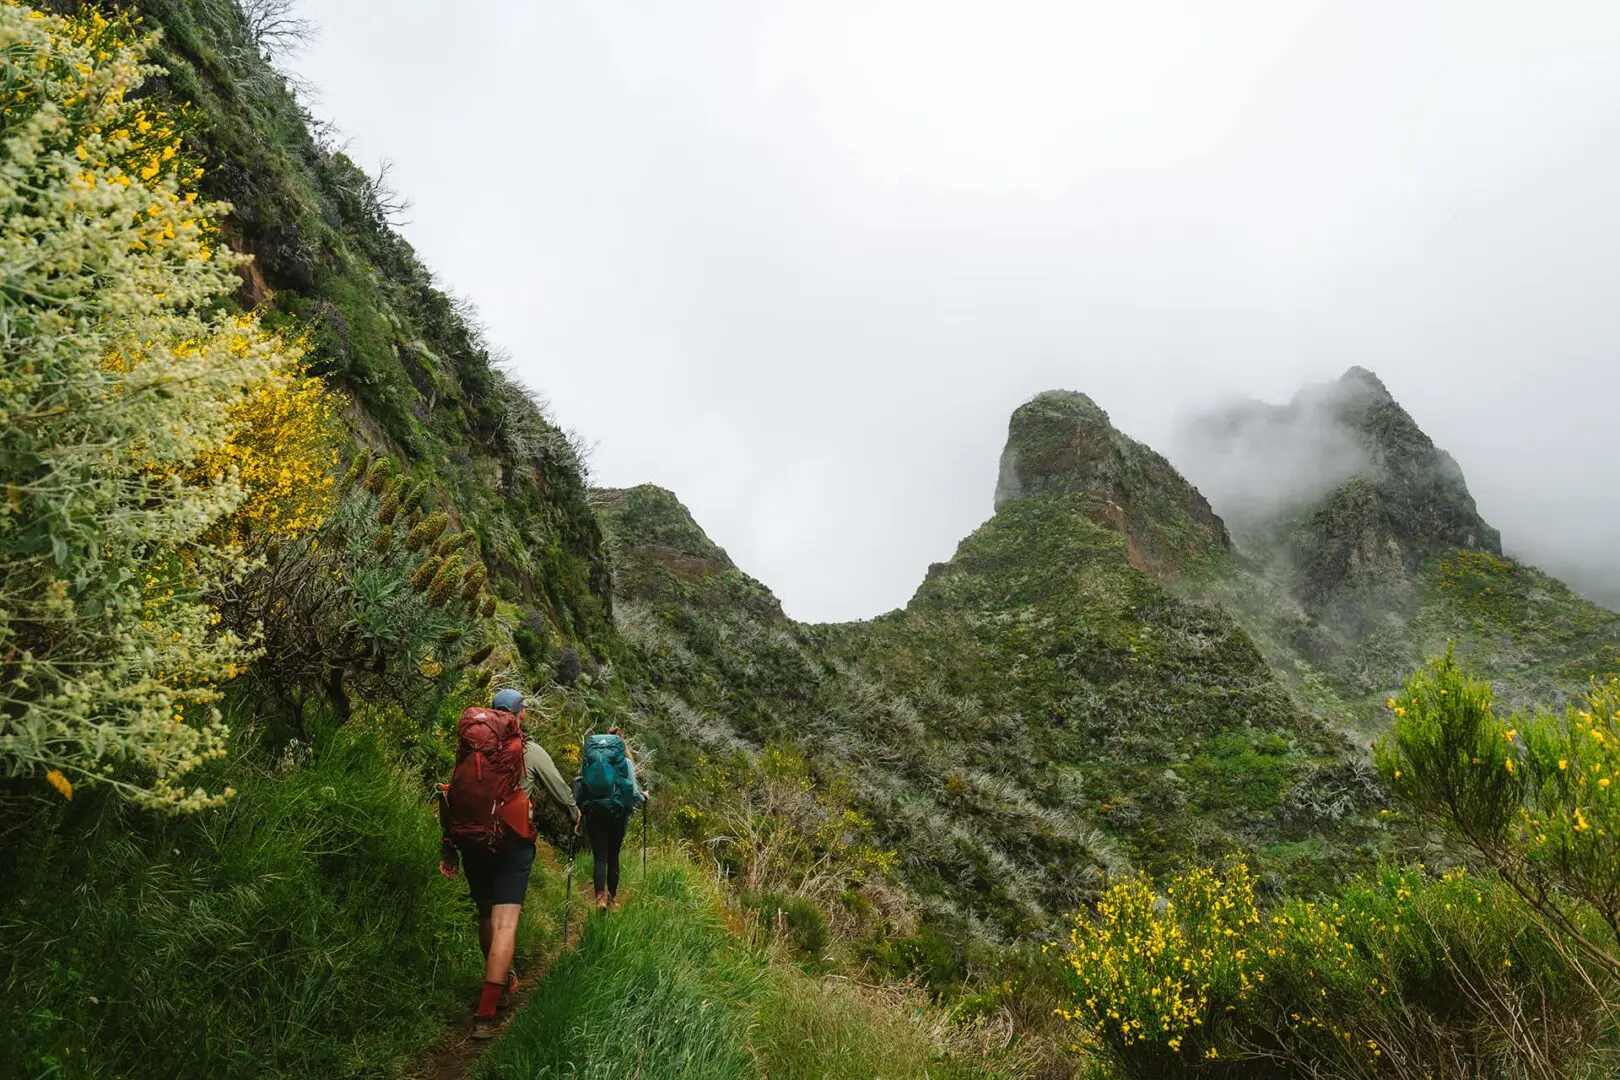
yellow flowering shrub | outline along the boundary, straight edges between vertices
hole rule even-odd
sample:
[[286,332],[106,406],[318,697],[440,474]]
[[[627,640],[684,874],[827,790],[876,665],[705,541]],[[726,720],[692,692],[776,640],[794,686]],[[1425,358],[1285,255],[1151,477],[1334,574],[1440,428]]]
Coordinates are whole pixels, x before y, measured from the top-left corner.
[[1585,996],[1587,985],[1564,963],[1553,941],[1525,926],[1524,905],[1501,881],[1453,871],[1437,879],[1416,868],[1389,868],[1350,883],[1337,898],[1288,900],[1267,913],[1257,908],[1253,876],[1239,863],[1221,873],[1202,867],[1175,876],[1160,893],[1140,876],[1109,887],[1094,912],[1077,915],[1067,942],[1057,946],[1074,996],[1058,1013],[1077,1029],[1076,1046],[1107,1058],[1126,1076],[1156,1078],[1189,1074],[1238,1076],[1379,1075],[1395,1060],[1405,1067],[1444,1060],[1452,1036],[1477,1052],[1490,1043],[1491,1011],[1514,999],[1562,1009],[1579,1025],[1602,1007]]
[[1491,686],[1465,676],[1450,652],[1413,674],[1403,694],[1385,703],[1395,716],[1393,729],[1377,748],[1377,760],[1391,788],[1424,811],[1443,811],[1453,819],[1457,827],[1475,844],[1494,844],[1506,833],[1521,803],[1524,774],[1521,767],[1523,744],[1517,733],[1495,716]]
[[1239,862],[1223,873],[1201,867],[1175,877],[1160,895],[1146,878],[1138,876],[1112,885],[1100,900],[1094,916],[1077,915],[1062,954],[1075,988],[1076,1004],[1059,1014],[1078,1028],[1080,1045],[1107,1049],[1122,1060],[1138,1061],[1163,1055],[1195,1057],[1194,1048],[1220,1053],[1207,1028],[1223,1005],[1244,999],[1254,990],[1260,961],[1251,942],[1260,921],[1248,868]]
[[253,654],[247,640],[223,630],[206,597],[239,564],[212,536],[242,505],[251,476],[197,465],[245,429],[241,409],[253,391],[292,370],[297,352],[249,319],[223,314],[213,302],[235,290],[239,258],[219,244],[217,223],[227,208],[197,199],[198,168],[187,160],[176,119],[136,94],[155,69],[144,63],[146,44],[131,17],[53,16],[8,1],[0,4],[0,320],[0,447],[5,486],[0,515],[0,771],[42,777],[64,796],[85,783],[109,785],[145,806],[192,810],[227,797],[187,782],[189,772],[223,753],[227,731],[218,711],[219,684],[235,676]]
[[[1488,685],[1467,678],[1449,654],[1413,676],[1403,694],[1387,702],[1395,717],[1392,730],[1378,747],[1378,762],[1387,782],[1416,812],[1450,830],[1528,897],[1536,912],[1589,958],[1620,977],[1620,678],[1592,684],[1584,698],[1560,711],[1548,710],[1499,718],[1493,710]],[[1597,927],[1586,925],[1595,911]]]
[[[333,398],[323,381],[289,364],[250,389],[250,396],[231,411],[232,431],[223,444],[199,455],[196,469],[205,474],[234,475],[244,491],[244,499],[218,531],[236,544],[290,539],[311,533],[324,522],[332,510],[338,445]],[[287,355],[296,356],[299,352],[289,345]]]
[[1620,921],[1620,677],[1594,684],[1582,702],[1568,706],[1563,713],[1545,713],[1523,723],[1526,753],[1525,804],[1520,820],[1515,823],[1515,840],[1541,879],[1552,880],[1594,904],[1612,926]]

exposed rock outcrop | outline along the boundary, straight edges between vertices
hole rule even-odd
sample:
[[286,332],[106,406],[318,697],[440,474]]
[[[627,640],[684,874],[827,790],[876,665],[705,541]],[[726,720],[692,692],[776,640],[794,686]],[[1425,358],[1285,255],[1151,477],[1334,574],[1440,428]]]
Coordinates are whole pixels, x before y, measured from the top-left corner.
[[1093,495],[1092,520],[1123,533],[1130,563],[1163,581],[1177,577],[1190,561],[1229,551],[1231,542],[1225,525],[1206,500],[1164,457],[1115,429],[1105,411],[1083,393],[1048,390],[1014,411],[1001,461],[994,503],[998,511],[1015,500],[1072,494]]

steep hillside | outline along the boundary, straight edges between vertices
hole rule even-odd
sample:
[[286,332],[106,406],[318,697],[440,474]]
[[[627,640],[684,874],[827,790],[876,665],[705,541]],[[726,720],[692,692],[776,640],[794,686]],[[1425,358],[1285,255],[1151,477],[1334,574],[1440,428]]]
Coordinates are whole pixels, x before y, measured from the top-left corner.
[[[265,330],[305,344],[305,362],[330,393],[337,424],[310,410],[311,444],[332,440],[339,475],[305,478],[320,498],[300,528],[246,536],[253,557],[198,600],[216,608],[208,623],[259,637],[264,655],[243,650],[217,689],[205,683],[189,701],[160,680],[187,682],[186,657],[158,677],[117,686],[168,731],[204,722],[216,706],[230,726],[226,744],[186,756],[193,782],[227,800],[218,809],[173,819],[132,806],[98,776],[140,778],[141,755],[124,752],[86,768],[16,760],[9,728],[0,745],[0,955],[0,1076],[372,1076],[397,1074],[402,1059],[432,1040],[478,987],[477,944],[461,883],[445,884],[434,870],[438,839],[423,796],[444,773],[455,713],[497,680],[548,694],[534,727],[561,751],[592,718],[615,708],[609,685],[554,685],[554,659],[577,651],[587,671],[605,676],[615,649],[607,564],[579,460],[567,437],[495,363],[467,307],[443,292],[388,223],[390,195],[312,126],[234,4],[215,0],[151,0],[133,5],[56,3],[79,19],[63,25],[7,8],[6,235],[27,239],[15,225],[16,127],[36,104],[10,64],[26,29],[96,46],[65,78],[130,79],[128,128],[177,115],[175,143],[191,200],[228,200],[235,208],[208,237],[254,256],[214,307],[256,312]],[[149,545],[127,589],[157,623],[208,551],[192,531],[190,546]],[[31,327],[6,293],[8,385]],[[167,72],[146,79],[125,50],[156,31],[147,59]],[[153,199],[182,197],[152,165]],[[19,532],[51,537],[49,522],[23,520]],[[0,602],[0,623],[15,634],[14,609]],[[97,716],[114,747],[116,714]],[[6,722],[30,704],[7,698]]]
[[154,59],[166,69],[157,92],[192,104],[190,136],[204,161],[202,193],[233,205],[225,238],[252,256],[237,299],[307,340],[310,368],[347,394],[348,437],[393,458],[413,480],[425,480],[456,528],[471,528],[498,595],[515,606],[513,618],[540,617],[536,627],[553,650],[566,640],[598,648],[607,640],[610,592],[597,523],[588,506],[580,462],[568,437],[496,362],[468,303],[444,292],[390,223],[403,200],[348,159],[337,134],[312,124],[231,4],[199,0],[147,0],[138,6],[163,36]]
[[1181,431],[1176,454],[1232,524],[1239,560],[1200,584],[1202,595],[1232,610],[1306,701],[1361,728],[1375,729],[1383,722],[1377,706],[1422,659],[1455,644],[1466,664],[1494,681],[1502,698],[1518,704],[1551,700],[1580,689],[1590,677],[1620,670],[1620,617],[1575,595],[1559,581],[1503,555],[1500,533],[1481,518],[1456,460],[1436,446],[1373,373],[1354,367],[1335,383],[1305,388],[1287,406],[1242,403],[1198,419]]
[[[1567,715],[1493,716],[1487,688],[1440,664],[1388,702],[1397,727],[1374,765],[1346,726],[1383,727],[1383,697],[1449,639],[1512,700],[1562,695],[1595,672],[1620,670],[1620,619],[1504,555],[1455,466],[1367,371],[1276,408],[1244,405],[1195,429],[1200,490],[1081,393],[1044,392],[1012,414],[991,517],[927,572],[907,606],[862,623],[801,625],[661,487],[591,490],[573,441],[495,361],[468,306],[440,290],[392,225],[400,201],[305,114],[268,58],[282,0],[58,1],[72,19],[1,4],[0,199],[5,215],[0,364],[7,495],[0,518],[0,1077],[660,1076],[1269,1077],[1460,1075],[1612,1076],[1620,769],[1620,681]],[[432,797],[455,757],[455,718],[498,686],[525,692],[526,728],[572,773],[584,732],[621,724],[652,797],[640,821],[651,859],[627,862],[625,905],[568,941],[568,829],[547,830],[523,912],[516,964],[533,996],[482,1063],[452,1045],[485,976],[465,881],[444,878]],[[1461,806],[1488,815],[1487,829],[1421,832]]]

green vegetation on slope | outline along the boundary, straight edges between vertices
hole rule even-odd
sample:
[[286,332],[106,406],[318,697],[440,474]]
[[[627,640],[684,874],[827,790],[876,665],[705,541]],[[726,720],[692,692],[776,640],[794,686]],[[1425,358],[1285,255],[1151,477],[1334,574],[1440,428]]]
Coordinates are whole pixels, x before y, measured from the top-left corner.
[[[1287,851],[1275,868],[1294,880],[1325,880],[1383,832],[1370,812],[1375,794],[1335,737],[1295,707],[1240,628],[1217,610],[1177,599],[1127,562],[1122,534],[1095,521],[1096,496],[1071,492],[1011,501],[929,577],[908,608],[861,625],[805,627],[761,614],[777,608],[725,559],[700,577],[689,572],[692,558],[715,550],[705,536],[689,553],[666,542],[695,528],[670,493],[642,487],[610,496],[604,522],[625,566],[616,606],[639,671],[659,691],[634,697],[659,740],[661,768],[710,756],[742,761],[737,777],[766,768],[760,752],[786,746],[804,764],[829,818],[856,822],[837,842],[807,842],[805,869],[827,851],[892,850],[893,873],[862,874],[834,897],[843,909],[865,911],[899,884],[905,902],[865,928],[880,935],[868,954],[903,971],[914,963],[949,985],[967,973],[973,938],[1012,940],[1082,904],[1105,872],[1171,866],[1185,857]],[[706,808],[690,815],[693,841],[730,832],[735,822],[712,806],[727,793],[689,783],[703,774],[685,773],[680,791]],[[945,933],[950,962],[920,964],[927,947],[890,948],[897,933]],[[1313,789],[1346,770],[1353,790],[1334,813],[1316,813]],[[1332,839],[1313,861],[1275,845],[1310,837]],[[680,530],[659,525],[660,543],[643,528],[682,517]]]
[[906,1019],[838,987],[788,967],[772,966],[729,928],[717,894],[686,859],[657,852],[644,885],[635,872],[627,876],[625,905],[618,914],[591,917],[579,948],[557,960],[507,1034],[487,1054],[474,1075],[482,1080],[537,1080],[558,1076],[594,1080],[639,1075],[667,1080],[744,1080],[755,1077],[808,1080],[940,1076],[938,1050]]
[[[1364,966],[1326,987],[1327,912],[1372,888],[1343,880],[1404,837],[1372,814],[1386,794],[1364,760],[1323,722],[1352,717],[1445,637],[1521,692],[1549,691],[1616,664],[1614,619],[1500,556],[1456,470],[1376,383],[1335,419],[1367,434],[1381,466],[1278,521],[1285,558],[1259,565],[1231,557],[1223,523],[1162,457],[1118,432],[1083,395],[1044,394],[1014,415],[995,516],[930,573],[908,608],[863,625],[803,627],[711,542],[669,491],[604,492],[601,530],[573,444],[494,363],[466,307],[442,293],[389,224],[390,195],[310,126],[229,2],[145,0],[137,5],[165,33],[158,99],[193,102],[188,140],[205,155],[204,194],[236,204],[223,237],[254,256],[235,300],[295,342],[343,403],[346,474],[334,503],[285,534],[249,544],[261,566],[202,577],[188,535],[137,543],[113,565],[98,541],[66,549],[35,507],[22,516],[26,555],[63,582],[106,570],[160,640],[190,641],[162,671],[196,673],[212,603],[228,627],[263,636],[268,655],[222,688],[236,725],[229,760],[186,756],[207,790],[236,793],[225,805],[179,821],[149,817],[31,758],[0,791],[0,908],[0,1012],[18,1023],[0,1067],[27,1075],[386,1076],[466,1005],[479,980],[463,888],[433,875],[437,835],[424,795],[450,758],[453,717],[497,682],[530,691],[532,727],[567,769],[582,730],[624,719],[657,792],[659,823],[692,858],[663,857],[647,891],[559,963],[486,1069],[493,1075],[938,1075],[955,1027],[895,979],[915,978],[961,1021],[1001,1025],[1011,1055],[958,1054],[1017,1075],[1083,1071],[1053,1019],[1057,973],[1036,948],[1073,911],[1107,913],[1121,876],[1240,856],[1257,868],[1253,901],[1319,921],[1324,951],[1261,972],[1236,953],[1275,944],[1257,929],[1226,943],[1241,1007],[1244,971],[1276,976],[1257,1031],[1274,1035],[1293,1002],[1331,989],[1349,1003],[1322,1023],[1405,1022],[1354,1000],[1398,978],[1367,960],[1388,920],[1347,944]],[[1489,962],[1534,963],[1524,984],[1578,1022],[1567,1062],[1579,1065],[1587,1001],[1502,918],[1462,943]],[[1556,804],[1547,835],[1574,841],[1583,877],[1536,877],[1557,905],[1574,884],[1612,889],[1613,858],[1579,801]],[[1413,985],[1438,1003],[1440,1035],[1472,1031],[1473,1013],[1445,1012],[1464,982],[1519,995],[1444,947],[1427,947]],[[1203,933],[1140,881],[1130,947]],[[217,690],[212,675],[177,715],[155,682],[131,690],[170,730],[200,730]],[[1154,984],[1104,986],[1092,1019],[1152,1018]],[[1167,1028],[1146,1061],[1209,1068],[1198,1050],[1243,1051],[1242,1041],[1170,1046]],[[173,582],[206,583],[186,640],[163,592]],[[555,935],[556,880],[536,887],[529,948]],[[119,369],[89,337],[68,357],[97,379]],[[1541,754],[1546,792],[1570,794],[1565,758]],[[18,321],[29,347],[74,349]],[[1510,775],[1509,730],[1485,760]],[[856,974],[879,989],[858,994],[825,977]],[[1382,1070],[1391,1058],[1356,1048],[1357,1067]],[[67,141],[54,148],[71,178],[80,159]],[[34,598],[52,618],[62,595],[42,587]],[[10,349],[7,373],[38,373]],[[1320,1059],[1278,1069],[1307,1076]],[[694,864],[725,878],[716,892]]]
[[[976,707],[965,723],[937,714],[928,736],[966,756],[952,776],[1002,772],[1036,803],[1101,827],[1124,846],[1132,863],[1157,870],[1195,853],[1209,857],[1299,835],[1274,812],[1292,782],[1305,778],[1312,763],[1333,764],[1345,748],[1289,699],[1243,631],[1222,612],[1178,599],[1126,563],[1122,535],[1093,521],[1094,496],[1079,494],[1013,501],[963,543],[950,563],[933,571],[907,609],[851,631],[836,646],[895,687],[931,686],[948,698],[972,700]],[[1020,865],[1055,866],[1072,883],[1079,868],[1041,845],[1074,835],[1073,823],[1043,829],[997,815],[997,800],[973,798],[974,831],[994,837]],[[1328,822],[1305,822],[1303,832],[1347,832]],[[1075,900],[1053,896],[1055,911]]]
[[1388,720],[1377,706],[1424,660],[1453,645],[1512,702],[1525,705],[1577,694],[1590,678],[1615,670],[1620,616],[1585,601],[1554,579],[1502,556],[1500,534],[1481,518],[1458,464],[1432,441],[1373,374],[1354,367],[1335,383],[1306,388],[1288,406],[1240,405],[1195,422],[1186,436],[1188,466],[1206,471],[1234,528],[1238,555],[1175,585],[1181,594],[1221,605],[1240,621],[1296,695],[1324,717],[1371,736]]
[[[589,673],[614,646],[604,556],[577,454],[536,405],[496,369],[474,326],[387,226],[375,185],[333,148],[311,138],[304,115],[249,36],[237,6],[212,0],[154,0],[134,6],[163,43],[150,55],[169,71],[148,81],[123,58],[134,33],[110,5],[73,5],[83,18],[63,25],[7,8],[6,168],[45,161],[52,200],[17,187],[6,207],[6,235],[18,242],[104,240],[65,259],[101,285],[144,280],[128,258],[167,258],[190,283],[129,304],[112,292],[73,306],[74,334],[46,290],[20,288],[0,301],[11,335],[0,357],[11,393],[33,393],[46,375],[98,400],[95,408],[12,408],[7,482],[32,480],[42,444],[97,503],[72,511],[88,541],[60,532],[61,507],[7,502],[6,549],[51,577],[25,603],[49,602],[48,620],[4,600],[0,620],[23,644],[2,650],[8,686],[25,687],[6,718],[73,705],[89,720],[82,746],[95,763],[151,770],[185,810],[233,792],[221,806],[178,821],[135,811],[95,778],[7,739],[0,807],[0,1012],[6,1017],[0,1072],[28,1076],[378,1076],[439,1033],[445,1007],[467,1003],[479,980],[464,887],[436,878],[437,831],[424,796],[441,773],[454,714],[495,677],[549,694],[535,724],[556,746],[609,706],[588,673],[577,690],[546,686],[565,643],[586,654]],[[269,348],[303,355],[343,405],[345,454],[355,470],[340,499],[272,532],[225,522],[260,567],[220,559],[204,529],[232,508],[219,439],[254,433],[251,423],[219,423],[219,397],[235,398],[240,367],[268,368]],[[63,128],[45,124],[37,147],[20,135],[40,104],[12,76],[23,38],[43,32],[75,43],[50,49],[48,92],[80,103]],[[63,696],[16,681],[70,611],[91,632],[72,665],[104,683]],[[219,237],[251,252],[236,300],[284,340],[261,335],[233,312]],[[336,478],[282,441],[284,481],[321,494]],[[72,206],[119,229],[34,228],[31,213]],[[73,80],[96,83],[130,131],[92,131],[100,96],[74,93]],[[268,656],[249,667],[223,626],[256,636],[262,619]],[[68,444],[102,458],[110,445],[128,471],[122,481],[100,459],[82,467],[56,452]],[[223,762],[207,739],[216,702],[234,722]],[[200,207],[213,197],[235,204],[215,237]],[[98,196],[68,189],[79,173],[96,170]],[[159,108],[185,116],[177,152]],[[110,722],[117,707],[138,718],[125,741]],[[200,152],[203,201],[184,209]],[[231,393],[179,395],[162,378]],[[29,722],[59,752],[59,731]],[[140,147],[143,121],[164,144]],[[186,304],[214,299],[207,321]],[[85,426],[118,416],[117,432]]]
[[438,829],[419,777],[394,763],[392,751],[376,736],[348,728],[325,730],[312,746],[289,745],[282,754],[255,748],[255,729],[245,725],[227,764],[214,770],[238,789],[226,808],[160,822],[94,793],[42,809],[35,800],[6,802],[0,820],[8,870],[0,881],[0,1013],[8,1020],[1,1074],[23,1077],[375,1077],[434,1039],[446,1010],[468,1000],[482,978],[471,910],[461,883],[447,884],[437,874]]
[[191,106],[188,139],[204,157],[203,194],[233,204],[226,236],[255,258],[238,299],[262,311],[267,323],[308,338],[311,369],[352,397],[347,417],[355,440],[396,458],[413,479],[427,481],[459,529],[471,529],[497,595],[523,608],[548,656],[568,640],[598,650],[610,644],[607,569],[575,446],[523,389],[498,367],[468,305],[445,293],[390,224],[390,193],[347,158],[328,129],[312,135],[310,119],[263,56],[233,4],[215,0],[145,0],[137,6],[162,33],[160,90]]

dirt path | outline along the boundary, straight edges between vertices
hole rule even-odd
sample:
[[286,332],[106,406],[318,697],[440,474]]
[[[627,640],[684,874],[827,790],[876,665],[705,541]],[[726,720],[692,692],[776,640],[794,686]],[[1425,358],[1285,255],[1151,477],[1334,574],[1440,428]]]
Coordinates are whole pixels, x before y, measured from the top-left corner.
[[[466,1080],[485,1051],[498,1040],[476,1040],[471,1038],[472,1018],[469,1013],[462,1016],[443,1036],[403,1073],[405,1080]],[[528,964],[519,970],[521,985],[509,1004],[513,1013],[520,1012],[562,951],[560,941],[554,941],[548,950],[531,958]],[[593,891],[589,878],[581,882],[576,879],[569,945],[570,950],[576,946],[583,935],[592,911]],[[561,874],[564,869],[553,852],[540,856],[544,863],[543,872]]]

